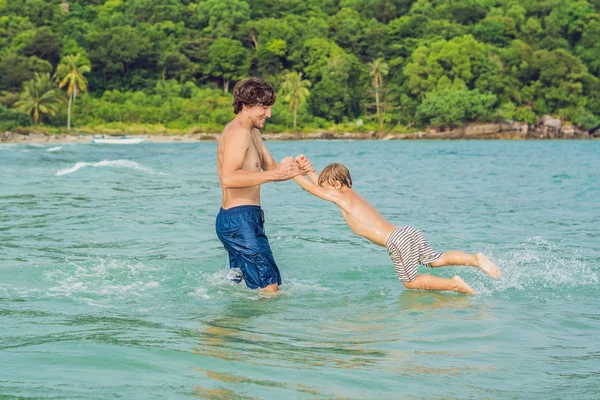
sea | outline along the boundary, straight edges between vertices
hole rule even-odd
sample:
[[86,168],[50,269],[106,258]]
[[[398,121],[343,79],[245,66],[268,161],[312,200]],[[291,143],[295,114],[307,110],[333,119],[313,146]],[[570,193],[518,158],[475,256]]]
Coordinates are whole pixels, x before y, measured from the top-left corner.
[[351,172],[355,190],[373,204],[391,223],[419,228],[435,251],[457,250],[487,254],[503,271],[498,282],[474,267],[420,268],[420,272],[448,278],[458,275],[477,291],[477,295],[407,290],[398,279],[385,249],[351,233],[336,205],[311,196],[292,181],[267,183],[261,188],[266,230],[283,280],[279,296],[270,297],[229,280],[227,256],[215,233],[215,218],[220,208],[221,192],[216,169],[216,143],[145,143],[134,145],[51,144],[0,144],[0,399],[600,399],[600,141],[265,141],[275,159],[305,154],[318,170],[332,162],[344,163]]

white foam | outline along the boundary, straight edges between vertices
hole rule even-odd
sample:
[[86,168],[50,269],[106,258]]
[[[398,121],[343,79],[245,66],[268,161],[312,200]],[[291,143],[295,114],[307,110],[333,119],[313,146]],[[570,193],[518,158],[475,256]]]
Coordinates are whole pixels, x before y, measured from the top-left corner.
[[70,266],[47,272],[45,276],[52,286],[43,290],[45,295],[51,297],[65,297],[84,302],[90,305],[96,305],[113,306],[115,299],[135,299],[150,295],[156,289],[160,287],[160,283],[156,280],[152,274],[156,269],[137,262],[98,258],[99,262],[89,266],[70,263]]
[[238,284],[230,279],[235,273],[235,268],[233,272],[229,267],[227,267],[206,276],[204,280],[212,286],[237,286]]
[[579,255],[560,246],[549,242],[537,236],[528,239],[520,245],[518,249],[508,253],[504,256],[494,259],[493,254],[491,256],[500,268],[502,273],[500,280],[492,284],[493,289],[487,289],[473,286],[478,292],[485,293],[499,292],[514,290],[539,293],[541,291],[555,291],[563,288],[571,290],[578,287],[597,286],[600,281],[599,277],[588,264],[583,261]]
[[330,288],[322,286],[317,283],[313,280],[309,281],[305,280],[301,280],[292,278],[286,281],[287,288],[283,286],[280,288],[284,291],[295,292],[327,292],[336,293],[336,291]]
[[105,160],[98,162],[94,163],[86,162],[77,162],[74,166],[57,171],[56,176],[70,174],[77,171],[82,168],[89,167],[99,168],[100,167],[105,167],[126,168],[144,171],[144,172],[153,173],[151,169],[143,166],[134,161],[119,159],[121,160]]
[[49,152],[55,152],[60,150],[64,147],[60,146],[57,146],[50,148],[45,151]]
[[207,289],[203,288],[197,288],[192,292],[188,293],[189,296],[196,297],[207,300],[213,298],[207,293]]

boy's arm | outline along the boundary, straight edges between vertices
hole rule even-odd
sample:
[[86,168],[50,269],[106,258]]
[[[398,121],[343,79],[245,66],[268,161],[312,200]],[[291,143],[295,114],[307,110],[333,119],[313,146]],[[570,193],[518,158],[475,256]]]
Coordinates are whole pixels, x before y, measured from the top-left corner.
[[303,171],[309,178],[314,184],[318,185],[318,180],[319,176],[316,172],[315,168],[312,165],[312,164],[308,158],[302,154],[296,157],[295,161],[299,164]]
[[[303,189],[316,196],[320,198],[337,204],[341,202],[341,195],[339,191],[326,189],[319,186],[303,176],[294,176],[294,181],[300,185]],[[317,174],[313,172],[315,175]]]
[[311,181],[315,184],[318,185],[318,180],[319,176],[314,169],[313,170],[309,172],[306,174]]

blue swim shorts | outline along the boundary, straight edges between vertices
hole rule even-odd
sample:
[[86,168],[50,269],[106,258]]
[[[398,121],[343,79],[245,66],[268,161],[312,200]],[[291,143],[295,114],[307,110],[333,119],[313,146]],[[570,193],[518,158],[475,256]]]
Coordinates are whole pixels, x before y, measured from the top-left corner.
[[275,283],[281,285],[281,276],[272,254],[268,239],[264,231],[264,214],[260,206],[237,206],[226,210],[221,208],[216,219],[216,233],[229,255],[229,262],[230,268],[239,268],[248,287],[252,289],[262,288]]

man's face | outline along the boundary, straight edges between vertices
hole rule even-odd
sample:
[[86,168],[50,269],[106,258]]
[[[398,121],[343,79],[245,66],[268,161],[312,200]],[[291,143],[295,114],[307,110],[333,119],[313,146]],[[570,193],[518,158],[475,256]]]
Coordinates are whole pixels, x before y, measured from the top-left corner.
[[249,108],[248,109],[249,118],[254,128],[260,129],[264,128],[265,120],[271,117],[271,106],[267,106],[257,105]]

